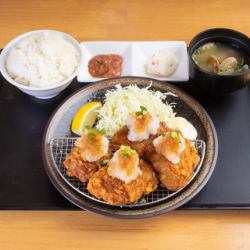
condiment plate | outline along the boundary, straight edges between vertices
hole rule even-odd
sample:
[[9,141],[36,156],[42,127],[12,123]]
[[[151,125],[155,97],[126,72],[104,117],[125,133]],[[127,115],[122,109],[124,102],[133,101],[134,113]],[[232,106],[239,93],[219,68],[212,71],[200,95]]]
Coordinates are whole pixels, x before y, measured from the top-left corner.
[[[104,79],[102,78],[92,77],[88,70],[88,63],[92,57],[97,55],[104,54],[117,54],[123,57],[123,61],[122,68],[122,72],[121,76],[132,76],[151,77],[158,80],[167,81],[189,81],[189,69],[186,43],[183,41],[164,41],[142,42],[130,42],[132,41],[124,42],[105,42],[82,42],[80,45],[82,52],[82,61],[79,72],[77,78],[78,82],[93,82]],[[171,75],[167,77],[157,77],[151,76],[146,73],[145,66],[147,62],[154,52],[166,49],[174,53],[177,58],[179,62],[176,71]]]

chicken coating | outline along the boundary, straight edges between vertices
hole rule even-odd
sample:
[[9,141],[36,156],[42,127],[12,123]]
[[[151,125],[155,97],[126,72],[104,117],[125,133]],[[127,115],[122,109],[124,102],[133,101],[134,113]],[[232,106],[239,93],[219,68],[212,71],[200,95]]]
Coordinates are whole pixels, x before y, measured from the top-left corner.
[[152,142],[155,137],[170,130],[166,125],[166,124],[161,122],[156,135],[151,135],[149,139],[141,141],[130,141],[128,138],[128,133],[129,131],[127,126],[125,126],[118,131],[111,139],[110,142],[110,147],[112,151],[114,151],[118,149],[121,145],[125,145],[128,146],[137,151],[138,155],[143,158],[144,158],[145,153],[152,152],[154,151],[154,148]]
[[191,145],[189,140],[185,140],[186,142],[186,146],[184,150],[180,156],[180,162],[177,164],[173,164],[162,155],[158,153],[150,151],[146,155],[147,160],[152,164],[152,166],[159,175],[160,180],[164,186],[168,189],[172,191],[176,191],[186,186],[190,180],[195,169],[200,160],[200,158],[197,152],[195,146]]
[[192,176],[194,170],[200,160],[195,147],[191,145],[189,140],[185,140],[186,147],[184,151],[180,155],[180,162],[177,164],[173,164],[162,155],[156,152],[155,148],[153,144],[153,140],[158,136],[167,132],[173,131],[167,127],[165,123],[161,123],[156,135],[151,135],[148,140],[144,140],[140,142],[133,142],[129,141],[127,137],[128,133],[128,128],[125,126],[116,133],[110,142],[110,146],[113,150],[117,149],[121,145],[127,145],[136,150],[140,157],[146,160],[151,164],[153,168],[159,175],[160,180],[166,188],[172,191],[176,191],[182,188],[187,185]]
[[77,178],[81,181],[84,182],[88,181],[91,176],[98,170],[105,159],[110,159],[109,148],[109,141],[104,135],[104,131],[93,128],[86,128],[82,136],[78,138],[75,142],[75,146],[72,150],[67,156],[64,162],[64,165],[67,170],[67,175],[72,176]]
[[154,172],[148,163],[140,159],[139,166],[143,174],[139,176],[134,180],[126,184],[122,181],[117,178],[112,177],[108,174],[107,167],[103,167],[92,176],[89,181],[87,187],[88,191],[94,196],[99,199],[101,199],[112,205],[122,205],[134,203],[140,199],[144,195],[146,195],[152,192],[157,188],[158,182],[157,178]]
[[67,170],[67,175],[72,177],[76,177],[78,179],[83,182],[87,182],[93,174],[97,171],[98,171],[102,164],[105,160],[110,158],[108,155],[95,162],[88,162],[84,161],[81,155],[81,149],[77,147],[74,147],[70,153],[67,156],[64,162],[64,165]]

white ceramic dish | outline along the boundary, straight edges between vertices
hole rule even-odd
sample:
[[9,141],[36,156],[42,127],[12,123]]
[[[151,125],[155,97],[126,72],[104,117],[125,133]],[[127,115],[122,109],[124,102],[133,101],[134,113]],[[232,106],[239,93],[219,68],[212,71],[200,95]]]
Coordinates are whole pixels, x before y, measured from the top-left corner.
[[[165,81],[189,81],[189,72],[187,51],[187,47],[185,41],[169,41],[147,42],[105,42],[82,42],[80,45],[82,53],[82,60],[77,78],[79,82],[91,82],[98,81],[104,78],[99,78],[93,77],[89,74],[88,69],[88,63],[91,58],[96,55],[101,54],[118,54],[123,57],[122,72],[122,76],[136,76],[149,77],[160,80]],[[146,63],[155,51],[162,49],[167,49],[171,51],[175,54],[179,61],[178,66],[176,70],[171,76],[167,77],[154,77],[146,73],[145,68]]]
[[[42,99],[48,99],[53,97],[57,95],[69,85],[76,76],[78,72],[82,57],[81,55],[81,51],[79,43],[72,37],[62,32],[57,31],[53,30],[35,30],[37,31],[33,31],[26,33],[25,33],[17,37],[11,41],[6,45],[1,53],[0,58],[0,70],[4,78],[10,83],[15,86],[23,92],[34,97]],[[79,52],[80,56],[80,62],[78,67],[74,73],[73,75],[61,82],[56,85],[54,85],[50,87],[45,87],[41,88],[26,86],[19,83],[12,79],[7,72],[5,66],[5,60],[8,53],[11,47],[12,47],[17,43],[24,38],[33,34],[41,32],[46,32],[44,31],[49,32],[58,33],[63,35],[66,40],[72,43]]]

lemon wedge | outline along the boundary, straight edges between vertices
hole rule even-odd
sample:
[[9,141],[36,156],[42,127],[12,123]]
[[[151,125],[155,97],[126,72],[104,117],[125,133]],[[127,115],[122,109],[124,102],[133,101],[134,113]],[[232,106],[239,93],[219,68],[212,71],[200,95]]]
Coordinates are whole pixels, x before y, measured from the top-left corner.
[[77,112],[72,121],[71,127],[71,131],[76,134],[81,136],[83,132],[85,127],[88,126],[92,127],[98,115],[97,109],[98,110],[100,109],[102,105],[101,102],[89,102],[80,108]]

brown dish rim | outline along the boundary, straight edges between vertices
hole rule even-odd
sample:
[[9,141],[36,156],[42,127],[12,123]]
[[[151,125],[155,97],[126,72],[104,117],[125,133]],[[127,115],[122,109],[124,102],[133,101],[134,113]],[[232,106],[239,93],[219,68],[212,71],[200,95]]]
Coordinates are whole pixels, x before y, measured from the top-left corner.
[[[89,84],[78,90],[63,101],[52,114],[45,128],[42,143],[42,158],[46,173],[57,190],[67,199],[77,206],[81,208],[95,213],[118,218],[127,218],[132,219],[149,217],[166,213],[183,205],[195,196],[205,185],[213,173],[217,159],[218,147],[217,135],[213,124],[208,114],[195,99],[184,92],[177,87],[170,84],[149,78],[143,77],[121,77],[117,78],[107,79],[98,82]],[[109,205],[100,204],[84,197],[79,194],[67,185],[54,168],[51,163],[48,152],[49,143],[48,140],[48,133],[54,117],[60,109],[63,106],[75,96],[80,94],[82,92],[94,92],[101,89],[115,86],[117,84],[138,84],[142,86],[145,86],[152,82],[153,86],[163,91],[170,91],[175,94],[191,107],[200,119],[207,133],[207,147],[204,162],[199,172],[194,180],[178,194],[165,202],[160,203],[150,206],[145,206],[143,209],[139,208],[125,208]]]

